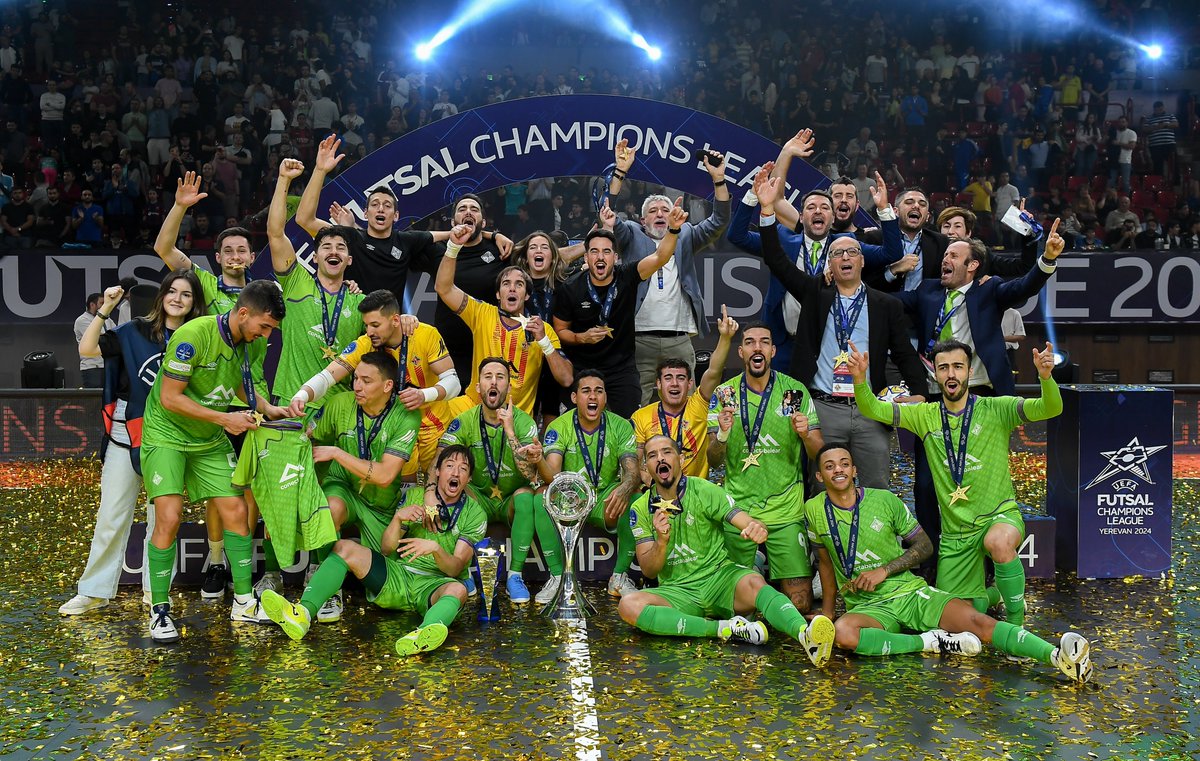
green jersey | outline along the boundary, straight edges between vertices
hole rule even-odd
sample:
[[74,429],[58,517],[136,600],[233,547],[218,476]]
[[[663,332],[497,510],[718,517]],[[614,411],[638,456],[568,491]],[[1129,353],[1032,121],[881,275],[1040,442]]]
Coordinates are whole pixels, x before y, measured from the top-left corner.
[[[226,435],[221,425],[167,411],[161,404],[161,387],[165,377],[186,382],[185,396],[204,407],[224,413],[233,405],[242,405],[237,395],[243,389],[243,365],[248,361],[253,381],[255,364],[260,368],[266,349],[266,340],[235,344],[231,342],[227,315],[196,318],[186,323],[173,333],[165,351],[162,363],[149,395],[144,418],[143,444],[151,446],[168,447],[183,451],[200,451],[216,445]],[[256,393],[261,395],[266,391],[255,382]]]
[[[862,497],[858,507],[858,530],[853,563],[846,559],[852,569],[852,575],[848,575],[834,540],[826,509],[826,494],[819,494],[804,503],[804,516],[810,542],[824,547],[831,558],[839,589],[844,589],[847,581],[863,572],[880,568],[903,554],[899,539],[907,539],[916,534],[920,526],[903,502],[888,490],[862,489]],[[845,590],[843,594],[848,610],[866,603],[877,604],[925,587],[927,583],[907,570],[888,577],[871,592]],[[855,511],[832,505],[832,512],[842,551],[849,554],[852,519]]]
[[[283,290],[287,313],[280,325],[283,342],[278,368],[272,386],[272,392],[285,404],[297,393],[304,383],[322,371],[336,355],[340,348],[355,341],[363,332],[363,323],[357,308],[364,294],[349,294],[344,283],[339,293],[329,293],[320,286],[314,277],[297,260],[286,273],[275,274]],[[325,333],[327,328],[332,329],[333,341],[327,344]],[[338,390],[347,390],[348,386],[344,381]],[[319,399],[313,406],[319,407],[324,403]]]
[[[426,539],[433,540],[448,554],[453,554],[459,540],[473,547],[485,537],[487,526],[487,517],[483,508],[465,490],[462,495],[461,510],[455,505],[445,506],[451,517],[450,525],[440,532],[426,529],[422,520],[403,524],[405,529],[404,538]],[[446,576],[437,564],[432,554],[411,559],[397,558],[398,562],[406,569],[416,574],[426,576]],[[410,490],[406,504],[423,504],[424,492],[415,488]]]
[[225,286],[218,275],[212,273],[198,266],[193,265],[192,270],[200,282],[202,291],[202,298],[208,309],[208,315],[216,315],[228,313],[235,307],[241,288]]
[[[408,460],[411,456],[421,421],[420,410],[408,410],[397,400],[376,419],[362,412],[360,425],[359,408],[352,392],[342,392],[332,396],[328,401],[312,435],[315,443],[335,446],[357,457],[379,463],[387,453]],[[398,478],[388,485],[366,484],[360,491],[361,499],[374,510],[387,514],[389,521],[405,484]],[[336,462],[331,462],[327,477],[352,485],[358,485],[361,479]],[[359,451],[360,436],[367,449],[365,455]]]
[[[952,477],[944,437],[940,402],[898,405],[878,400],[866,384],[855,385],[856,400],[864,415],[879,421],[901,426],[921,438],[932,473],[940,510],[943,534],[951,535],[971,533],[987,524],[992,517],[1017,507],[1009,467],[1009,446],[1011,432],[1025,422],[1048,419],[1062,412],[1062,401],[1057,384],[1052,379],[1042,380],[1042,399],[1026,399],[1015,397],[975,397],[966,447],[965,468],[961,484],[967,491],[964,499],[951,500],[958,487]],[[964,414],[948,414],[950,443],[958,453]]]
[[[439,442],[442,447],[458,444],[471,449],[475,465],[470,484],[479,493],[490,497],[493,487],[499,486],[501,498],[506,498],[519,488],[529,486],[530,482],[516,467],[515,456],[500,425],[492,426],[484,422],[481,430],[483,405],[476,405],[463,412],[451,421]],[[521,409],[513,407],[514,432],[521,447],[537,440],[538,428],[533,419]],[[497,467],[498,481],[494,481],[487,465],[489,450]]]
[[[621,481],[621,461],[627,458],[636,458],[636,445],[633,428],[630,422],[606,410],[598,427],[593,431],[581,430],[583,435],[581,442],[577,430],[578,411],[573,411],[558,417],[548,426],[544,441],[544,456],[553,453],[563,456],[562,471],[574,471],[588,477],[599,497],[605,495]],[[591,470],[598,473],[596,479],[590,475],[587,460],[591,462]],[[604,438],[603,451],[598,451],[600,438]],[[587,448],[587,458],[583,452],[583,447]]]
[[[671,530],[665,563],[658,575],[659,584],[681,586],[704,582],[732,563],[726,551],[724,539],[724,525],[741,511],[735,504],[733,498],[720,487],[699,477],[681,478],[682,497],[678,500],[683,511],[671,517]],[[653,488],[639,496],[631,505],[629,518],[633,535],[637,544],[656,541],[650,499],[657,496],[657,489]]]
[[252,488],[257,505],[272,539],[275,552],[282,566],[290,566],[295,549],[314,550],[337,541],[337,534],[326,498],[321,489],[313,465],[311,442],[299,427],[281,429],[264,426],[247,432],[232,482],[239,487]]
[[[772,371],[774,381],[752,455],[747,445],[747,429],[743,424],[741,383],[743,375],[737,376],[718,387],[709,404],[709,430],[713,436],[718,427],[717,419],[722,407],[731,403],[734,410],[734,420],[726,446],[726,473],[725,488],[738,505],[769,527],[798,522],[801,505],[795,501],[770,500],[803,480],[804,444],[792,427],[791,415],[797,412],[807,415],[810,429],[820,428],[820,422],[809,392],[801,382],[783,373]],[[748,426],[753,431],[763,401],[762,395],[749,390],[746,401]]]

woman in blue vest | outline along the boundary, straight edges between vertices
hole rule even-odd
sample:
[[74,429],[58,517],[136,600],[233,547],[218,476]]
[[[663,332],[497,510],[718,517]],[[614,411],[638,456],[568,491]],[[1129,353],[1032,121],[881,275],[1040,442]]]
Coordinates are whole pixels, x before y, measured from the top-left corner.
[[[104,418],[106,433],[101,481],[101,497],[87,565],[78,583],[78,594],[58,608],[61,615],[79,615],[104,606],[115,597],[142,479],[139,453],[145,403],[160,366],[163,352],[172,332],[187,321],[207,313],[200,282],[191,269],[168,273],[160,286],[148,316],[136,318],[102,334],[102,327],[125,293],[120,285],[107,289],[97,315],[85,331],[79,346],[80,356],[105,357]],[[153,530],[154,510],[148,510],[147,537]],[[143,590],[149,587],[143,562]]]

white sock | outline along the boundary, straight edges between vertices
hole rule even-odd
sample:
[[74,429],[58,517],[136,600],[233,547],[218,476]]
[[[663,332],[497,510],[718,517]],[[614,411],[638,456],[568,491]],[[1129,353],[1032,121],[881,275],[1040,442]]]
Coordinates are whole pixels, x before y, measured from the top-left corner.
[[209,564],[225,564],[224,555],[224,540],[215,540],[208,540],[209,552]]

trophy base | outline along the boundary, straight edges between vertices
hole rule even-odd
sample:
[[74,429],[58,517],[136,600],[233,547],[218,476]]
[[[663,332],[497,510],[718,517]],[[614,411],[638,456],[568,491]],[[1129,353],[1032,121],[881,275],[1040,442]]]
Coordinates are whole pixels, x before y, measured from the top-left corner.
[[552,620],[583,620],[596,614],[596,609],[583,593],[577,582],[573,579],[563,581],[555,598],[542,609],[541,615]]

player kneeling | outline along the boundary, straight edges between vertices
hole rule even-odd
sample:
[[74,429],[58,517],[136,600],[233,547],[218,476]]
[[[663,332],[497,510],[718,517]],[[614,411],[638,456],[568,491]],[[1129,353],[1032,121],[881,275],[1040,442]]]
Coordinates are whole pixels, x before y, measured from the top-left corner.
[[424,502],[399,508],[382,536],[382,554],[345,539],[337,542],[331,555],[314,574],[298,604],[292,604],[272,590],[263,591],[262,610],[294,640],[303,639],[322,604],[340,589],[348,570],[362,581],[369,601],[384,609],[415,611],[425,616],[420,627],[396,641],[396,651],[404,657],[435,649],[442,644],[467,595],[466,587],[457,580],[472,560],[475,544],[484,537],[487,519],[481,507],[465,492],[475,463],[465,446],[447,446],[438,456],[434,470],[435,482],[426,488]]
[[788,597],[768,586],[762,576],[729,560],[723,536],[724,524],[729,523],[747,539],[760,544],[767,538],[767,528],[737,507],[732,499],[719,487],[705,480],[681,476],[680,453],[676,442],[667,436],[655,435],[645,442],[646,469],[653,479],[652,488],[635,502],[629,514],[639,563],[645,577],[657,577],[660,585],[652,591],[632,592],[622,597],[618,609],[624,621],[648,633],[672,636],[709,637],[759,644],[767,642],[767,629],[762,623],[749,621],[742,616],[759,610],[770,624],[798,640],[815,666],[824,666],[831,654],[835,627],[829,618],[819,614],[808,624]]
[[[1008,655],[1031,658],[1055,666],[1077,682],[1087,682],[1092,672],[1088,640],[1073,631],[1063,635],[1058,648],[1024,629],[977,612],[972,604],[929,585],[909,571],[933,554],[932,542],[900,499],[886,490],[855,488],[857,472],[846,444],[828,443],[818,452],[818,475],[827,491],[805,502],[805,514],[810,540],[817,548],[819,573],[824,590],[823,613],[832,618],[838,589],[846,601],[847,612],[835,622],[837,647],[873,656],[918,652],[976,655],[987,641]],[[900,633],[903,628],[923,634]],[[909,546],[903,551],[897,539]]]

